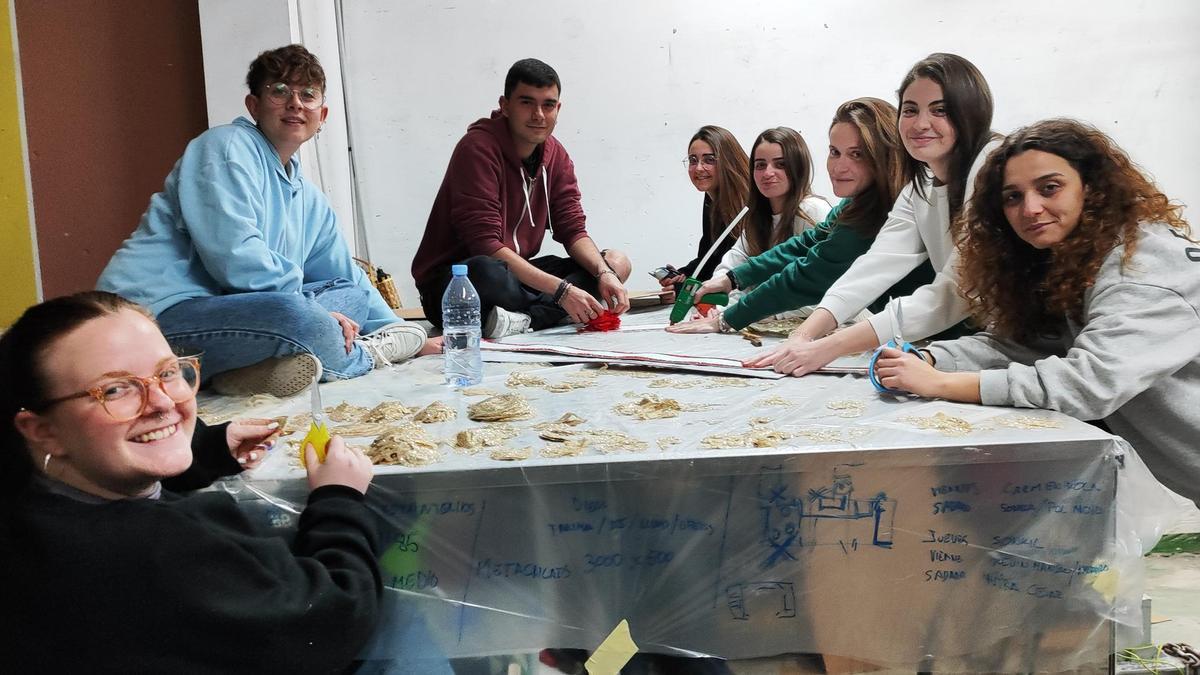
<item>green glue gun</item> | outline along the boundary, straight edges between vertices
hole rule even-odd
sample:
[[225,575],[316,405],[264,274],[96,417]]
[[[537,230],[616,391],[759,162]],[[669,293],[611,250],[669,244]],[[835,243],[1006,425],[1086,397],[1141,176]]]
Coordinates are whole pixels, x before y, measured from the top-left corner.
[[[692,306],[695,294],[702,282],[694,278],[687,277],[681,286],[670,316],[670,324],[676,324],[686,318]],[[693,269],[701,270],[725,238],[730,235],[739,222],[748,213],[748,206],[744,208],[737,214]],[[719,305],[724,306],[728,304],[728,293],[710,293],[701,297],[698,306],[702,314],[707,314],[707,309],[701,305]]]
[[[686,318],[694,303],[694,294],[703,283],[698,280],[688,276],[683,283],[678,293],[670,315],[670,324],[676,324]],[[697,305],[702,315],[707,313],[703,305],[719,305],[724,306],[728,304],[728,293],[710,293],[701,297]]]

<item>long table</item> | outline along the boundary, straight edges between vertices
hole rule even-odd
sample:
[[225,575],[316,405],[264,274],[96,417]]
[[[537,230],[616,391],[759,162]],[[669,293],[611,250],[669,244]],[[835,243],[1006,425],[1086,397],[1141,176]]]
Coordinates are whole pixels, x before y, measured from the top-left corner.
[[[370,649],[374,659],[432,649],[453,657],[514,653],[549,647],[593,648],[624,618],[642,651],[739,658],[801,652],[848,656],[885,666],[917,670],[1013,671],[1107,668],[1117,623],[1140,624],[1141,539],[1158,525],[1153,505],[1163,492],[1125,442],[1084,423],[1053,412],[993,408],[879,396],[862,377],[824,375],[775,381],[577,365],[488,363],[484,388],[524,395],[535,412],[533,418],[510,423],[520,434],[503,445],[510,449],[531,448],[528,460],[502,461],[452,448],[456,432],[485,426],[467,419],[467,406],[481,399],[441,385],[439,359],[427,357],[361,378],[322,386],[327,408],[342,402],[366,406],[390,399],[415,409],[439,400],[457,411],[456,419],[423,427],[443,442],[443,460],[420,467],[379,466],[367,500],[378,514],[386,545],[380,562],[395,611]],[[306,492],[303,475],[290,451],[278,451],[251,475],[228,484],[248,509],[281,528],[293,524]],[[599,432],[580,457],[548,458],[534,425],[571,412],[586,420],[578,430]],[[682,409],[674,418],[639,420],[624,413],[649,394],[671,399]],[[645,442],[645,449],[596,449],[606,433],[616,431]],[[254,413],[296,415],[308,409],[306,397],[261,406]],[[723,338],[729,351],[754,349],[736,336],[706,336],[707,345]],[[205,401],[209,415],[228,412],[231,401]]]

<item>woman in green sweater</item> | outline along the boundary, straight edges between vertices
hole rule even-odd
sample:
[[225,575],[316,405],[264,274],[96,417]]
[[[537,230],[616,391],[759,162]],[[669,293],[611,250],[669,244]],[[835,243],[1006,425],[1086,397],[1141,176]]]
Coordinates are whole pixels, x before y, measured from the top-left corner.
[[[739,330],[767,316],[818,302],[828,288],[863,253],[869,249],[899,191],[910,179],[904,160],[904,151],[896,126],[897,112],[891,104],[871,96],[844,102],[836,112],[830,128],[827,167],[835,195],[842,198],[822,223],[752,258],[727,273],[706,281],[695,295],[698,299],[705,294],[754,287],[724,312],[666,328],[669,332],[698,333]],[[926,262],[891,288],[885,295],[905,295],[933,278],[933,270]]]

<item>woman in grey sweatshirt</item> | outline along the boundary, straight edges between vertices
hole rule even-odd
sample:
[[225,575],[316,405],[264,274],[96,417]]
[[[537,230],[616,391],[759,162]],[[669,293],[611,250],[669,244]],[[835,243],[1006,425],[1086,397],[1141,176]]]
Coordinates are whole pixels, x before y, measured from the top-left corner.
[[961,287],[976,317],[989,328],[985,333],[931,345],[927,352],[934,366],[889,349],[878,362],[878,373],[886,386],[950,400],[1058,410],[1084,420],[1101,420],[1133,445],[1159,480],[1173,490],[1200,504],[1200,255],[1200,247],[1181,215],[1182,206],[1170,202],[1109,137],[1087,124],[1062,119],[1043,121],[1012,133],[983,167],[959,244]]

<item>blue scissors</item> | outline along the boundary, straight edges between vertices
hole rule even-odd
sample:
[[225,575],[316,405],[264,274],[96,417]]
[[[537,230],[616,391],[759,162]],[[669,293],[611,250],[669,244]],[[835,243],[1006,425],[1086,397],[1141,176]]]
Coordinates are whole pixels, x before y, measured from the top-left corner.
[[903,317],[900,299],[893,300],[889,298],[888,308],[892,327],[893,336],[888,342],[875,350],[869,362],[868,375],[870,381],[878,393],[901,394],[908,393],[902,390],[888,388],[882,384],[876,373],[876,363],[885,348],[899,349],[903,352],[913,354],[924,361],[924,356],[910,343],[904,340],[901,334],[902,317]]

